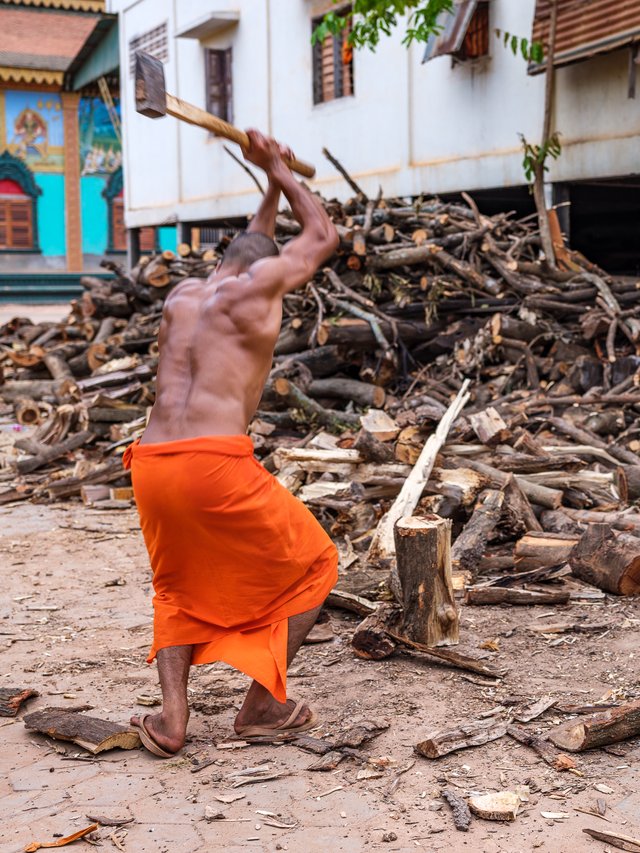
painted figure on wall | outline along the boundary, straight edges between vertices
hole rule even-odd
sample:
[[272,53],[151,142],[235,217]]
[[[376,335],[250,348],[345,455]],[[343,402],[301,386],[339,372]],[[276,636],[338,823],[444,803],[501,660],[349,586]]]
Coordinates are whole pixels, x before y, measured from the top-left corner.
[[[108,175],[113,173],[121,166],[122,158],[120,142],[107,108],[100,98],[82,98],[80,103],[79,116],[81,176],[96,175]],[[115,103],[115,108],[119,115],[119,104]]]
[[15,155],[25,159],[29,153],[33,153],[46,160],[48,152],[48,130],[46,122],[39,113],[28,107],[19,114],[14,123],[14,144],[17,140]]
[[14,90],[4,91],[4,126],[6,130],[6,139],[1,141],[13,155],[20,158],[33,170],[39,172],[63,172],[64,133],[61,101],[58,94],[45,92]]

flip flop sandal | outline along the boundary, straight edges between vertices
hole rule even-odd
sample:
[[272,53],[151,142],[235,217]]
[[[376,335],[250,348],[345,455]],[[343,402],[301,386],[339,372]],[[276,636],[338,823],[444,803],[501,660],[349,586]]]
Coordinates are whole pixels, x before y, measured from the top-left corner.
[[311,710],[311,717],[306,721],[298,726],[292,725],[304,707],[304,702],[297,701],[291,715],[282,723],[275,727],[250,726],[238,733],[238,738],[245,740],[252,738],[269,737],[280,734],[288,734],[302,732],[306,731],[314,727],[317,723],[317,715]]
[[150,715],[146,715],[141,718],[139,726],[134,724],[132,725],[139,730],[139,736],[143,745],[149,752],[158,757],[166,759],[174,757],[177,753],[167,751],[158,744],[146,727],[145,722]]

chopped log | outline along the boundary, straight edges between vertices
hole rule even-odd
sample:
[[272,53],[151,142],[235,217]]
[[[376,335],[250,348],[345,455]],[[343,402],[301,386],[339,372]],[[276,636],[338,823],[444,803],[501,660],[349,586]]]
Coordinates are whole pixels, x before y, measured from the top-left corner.
[[468,831],[471,821],[471,815],[469,807],[464,799],[463,799],[451,789],[443,789],[441,792],[441,797],[446,800],[452,811],[453,820],[456,830],[465,832]]
[[29,699],[39,696],[38,692],[29,688],[22,688],[0,687],[0,716],[9,717],[15,717],[20,709],[20,706]]
[[575,576],[607,592],[622,595],[632,595],[640,593],[640,541],[637,537],[624,533],[615,534],[606,524],[594,524],[589,527],[573,550],[569,559],[572,571]]
[[428,646],[450,645],[459,642],[459,616],[455,604],[451,573],[451,522],[434,515],[424,517],[411,516],[399,519],[395,526],[395,542],[397,562],[396,576],[403,606],[403,631],[408,638]]
[[470,587],[466,589],[465,603],[471,605],[494,605],[503,604],[529,606],[534,605],[563,605],[568,603],[570,599],[570,591],[549,591],[542,592],[524,589],[491,586],[487,587]]
[[360,596],[340,590],[334,589],[329,594],[325,603],[331,607],[343,609],[363,617],[369,615],[375,611],[379,605]]
[[596,714],[576,720],[572,720],[551,731],[549,735],[550,740],[558,747],[574,753],[607,745],[638,736],[640,732],[640,699]]
[[503,490],[505,503],[504,511],[509,519],[510,527],[517,532],[542,531],[542,526],[536,517],[529,501],[515,477],[511,474]]
[[579,535],[559,534],[532,531],[528,533],[517,542],[514,548],[514,553],[516,568],[520,571],[534,570],[543,567],[559,566],[567,562],[574,548],[580,539]]
[[352,638],[351,644],[357,656],[369,660],[383,660],[394,653],[396,645],[388,633],[389,625],[398,619],[398,608],[393,605],[382,604],[377,607],[375,611],[366,617],[357,628]]
[[563,510],[547,510],[541,513],[540,521],[543,530],[548,533],[575,535],[579,538],[584,530],[584,526],[580,525],[578,521],[574,520]]
[[376,529],[368,554],[367,559],[373,563],[385,561],[393,557],[395,551],[394,530],[396,522],[402,517],[411,515],[417,504],[434,465],[437,454],[444,443],[453,424],[469,399],[469,381],[465,380],[459,392],[440,422],[434,434],[429,437],[419,457],[395,501]]
[[[527,478],[516,475],[516,481],[528,499],[533,503],[549,509],[558,509],[562,503],[563,495],[561,491],[531,482]],[[464,466],[469,467],[488,478],[492,486],[503,489],[508,483],[510,475],[482,462],[472,459],[464,459]]]
[[52,377],[55,380],[63,380],[68,378],[73,379],[73,374],[63,355],[55,351],[51,351],[44,356],[43,361]]
[[36,470],[91,442],[95,436],[91,431],[87,430],[74,434],[65,440],[54,445],[46,447],[41,453],[29,459],[19,461],[16,466],[19,473],[23,475]]
[[[343,318],[323,321],[318,328],[317,339],[320,346],[339,345],[355,349],[376,348],[378,343],[371,325],[365,320],[359,319]],[[394,330],[398,337],[407,346],[423,341],[428,337],[429,327],[423,323],[414,322],[399,322],[393,327],[390,323],[381,320],[379,324],[380,331],[387,340],[394,340]],[[306,338],[298,344],[298,348],[306,344]],[[280,355],[283,351],[279,345],[275,350]]]
[[37,380],[22,380],[8,381],[0,385],[0,397],[9,402],[13,402],[22,397],[37,401],[44,399],[49,399],[61,401],[72,396],[77,390],[76,383],[67,379],[61,380]]
[[308,388],[308,394],[315,398],[335,398],[355,402],[358,406],[381,408],[384,403],[386,395],[382,387],[356,380],[339,378],[317,379],[312,381]]
[[494,446],[505,442],[510,437],[510,431],[506,424],[495,408],[489,406],[485,411],[471,414],[469,416],[469,421],[480,442],[489,446]]
[[502,791],[494,793],[489,793],[485,795],[474,795],[470,796],[468,801],[469,807],[472,813],[485,820],[502,821],[509,822],[515,820],[520,806],[521,800],[517,793],[510,791]]
[[14,406],[16,419],[19,424],[24,425],[37,425],[41,420],[41,413],[38,404],[34,401],[27,398],[18,398],[15,402]]
[[48,736],[54,739],[74,742],[91,753],[96,754],[111,748],[134,749],[140,746],[141,742],[136,730],[116,723],[57,708],[46,708],[23,717],[26,728]]
[[364,460],[368,462],[377,463],[381,463],[392,462],[395,458],[393,448],[378,439],[364,428],[359,433],[353,445],[354,449],[358,450]]
[[367,412],[359,417],[363,429],[370,433],[377,440],[383,442],[389,441],[395,438],[399,432],[399,427],[395,422],[387,413],[382,410],[372,408]]
[[49,499],[59,499],[79,495],[82,486],[112,482],[122,478],[130,478],[130,472],[123,470],[121,458],[110,460],[84,476],[77,477],[73,476],[50,482],[45,487],[45,491]]
[[640,853],[640,839],[635,838],[612,831],[599,830],[590,828],[583,828],[582,831],[591,837],[619,849],[633,853]]
[[507,732],[507,725],[505,721],[494,719],[482,719],[460,724],[453,728],[432,731],[426,738],[418,743],[415,748],[419,754],[431,759],[435,759],[459,750],[479,746],[503,737]]
[[339,430],[351,425],[359,423],[358,416],[347,412],[337,411],[325,408],[302,392],[295,384],[287,379],[281,377],[274,380],[273,385],[276,393],[286,400],[287,405],[292,408],[301,410],[308,418],[321,424]]
[[487,490],[482,493],[470,519],[456,540],[451,552],[452,563],[456,571],[469,571],[472,575],[476,574],[490,537],[499,521],[504,500],[504,493],[496,490]]
[[337,346],[319,347],[314,349],[295,352],[288,356],[281,356],[276,359],[276,367],[281,368],[291,363],[297,363],[305,366],[314,378],[321,378],[334,375],[347,364],[347,360],[342,349]]

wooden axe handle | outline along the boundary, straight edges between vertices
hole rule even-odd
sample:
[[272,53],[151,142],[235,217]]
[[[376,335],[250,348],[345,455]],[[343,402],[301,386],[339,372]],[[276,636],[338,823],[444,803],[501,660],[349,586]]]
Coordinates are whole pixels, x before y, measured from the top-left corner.
[[[166,113],[188,123],[208,129],[217,135],[228,139],[238,144],[245,150],[249,149],[250,143],[248,135],[240,129],[204,110],[194,106],[172,95],[166,94]],[[313,178],[315,174],[315,169],[312,165],[296,159],[291,160],[285,159],[285,163],[295,172],[307,178]]]

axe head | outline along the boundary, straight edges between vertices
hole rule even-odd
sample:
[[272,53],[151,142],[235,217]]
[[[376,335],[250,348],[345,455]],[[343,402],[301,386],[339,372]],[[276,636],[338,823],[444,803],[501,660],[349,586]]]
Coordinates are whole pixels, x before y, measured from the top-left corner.
[[156,118],[166,115],[166,94],[164,68],[162,61],[143,51],[137,51],[135,57],[135,98],[137,111],[145,116]]

